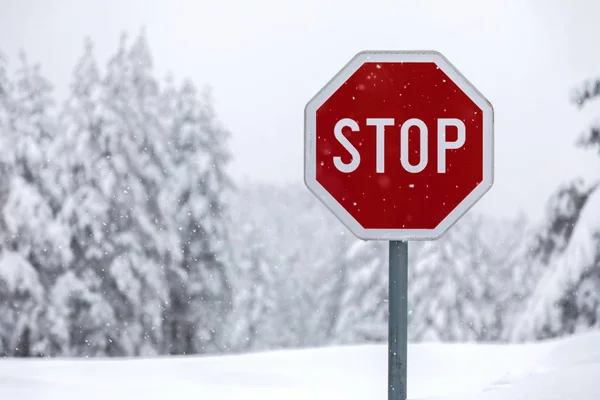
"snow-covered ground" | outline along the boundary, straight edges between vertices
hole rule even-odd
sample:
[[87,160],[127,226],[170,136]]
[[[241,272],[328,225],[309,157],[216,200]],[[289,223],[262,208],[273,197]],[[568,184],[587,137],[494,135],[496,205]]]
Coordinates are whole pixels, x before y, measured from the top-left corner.
[[[355,346],[319,349],[284,351],[237,356],[207,357],[182,357],[118,360],[113,359],[93,360],[4,359],[0,361],[0,399],[32,400],[157,399],[265,399],[322,399],[369,400],[386,398],[386,346]],[[409,399],[528,400],[600,400],[600,333],[590,333],[562,340],[526,345],[468,345],[418,344],[409,347]]]

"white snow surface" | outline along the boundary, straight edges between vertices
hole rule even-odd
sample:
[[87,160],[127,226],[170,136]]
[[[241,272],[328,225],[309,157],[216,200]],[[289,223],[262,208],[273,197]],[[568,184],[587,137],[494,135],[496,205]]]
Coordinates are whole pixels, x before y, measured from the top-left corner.
[[[315,349],[278,351],[245,355],[206,357],[181,357],[132,359],[0,359],[0,398],[25,400],[136,399],[262,399],[317,399],[373,400],[387,398],[387,348],[383,344]],[[542,343],[507,345],[461,344],[417,344],[409,346],[409,399],[528,400],[596,400],[600,398],[600,333],[596,332]]]

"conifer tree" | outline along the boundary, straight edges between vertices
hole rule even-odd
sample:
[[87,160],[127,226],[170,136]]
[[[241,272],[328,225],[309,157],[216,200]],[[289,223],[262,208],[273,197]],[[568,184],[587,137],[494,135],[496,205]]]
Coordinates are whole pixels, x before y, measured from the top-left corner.
[[[600,327],[600,217],[597,212],[600,207],[599,177],[587,182],[583,178],[576,177],[569,182],[562,183],[547,203],[545,223],[540,227],[533,243],[531,257],[526,261],[538,267],[543,273],[532,294],[525,310],[516,322],[512,335],[514,340],[533,340],[557,337]],[[572,101],[578,109],[582,109],[598,98],[600,94],[600,79],[586,81],[574,94]],[[577,147],[600,154],[600,128],[596,122],[579,135],[576,143]]]
[[232,306],[232,293],[230,283],[231,259],[225,198],[234,186],[224,170],[230,158],[227,145],[229,134],[218,122],[208,93],[200,94],[192,83],[186,80],[178,90],[165,91],[165,109],[170,109],[172,117],[167,119],[170,161],[173,166],[173,175],[162,194],[162,208],[169,215],[176,232],[180,250],[177,261],[169,272],[169,307],[165,314],[170,345],[169,351],[174,354],[184,354],[220,351],[226,339],[222,330]]

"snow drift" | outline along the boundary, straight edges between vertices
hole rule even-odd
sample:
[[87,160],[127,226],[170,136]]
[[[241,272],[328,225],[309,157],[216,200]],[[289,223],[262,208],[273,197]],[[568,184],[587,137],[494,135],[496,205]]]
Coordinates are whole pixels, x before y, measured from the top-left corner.
[[[25,400],[42,399],[52,400],[97,399],[165,399],[274,399],[386,399],[386,346],[367,345],[318,349],[270,352],[236,356],[204,357],[181,357],[137,359],[5,359],[0,362],[0,398]],[[409,346],[409,399],[470,399],[474,400],[519,399],[551,399],[594,400],[600,398],[600,387],[596,384],[600,371],[600,333],[591,333],[564,339],[533,344],[506,345],[452,344],[418,344]]]

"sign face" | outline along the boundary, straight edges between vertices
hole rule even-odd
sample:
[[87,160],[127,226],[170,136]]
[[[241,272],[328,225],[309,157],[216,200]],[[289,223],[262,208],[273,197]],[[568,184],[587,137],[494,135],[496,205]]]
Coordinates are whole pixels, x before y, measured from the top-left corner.
[[362,52],[355,56],[307,105],[305,111],[305,181],[308,188],[358,237],[365,240],[437,239],[448,229],[491,188],[493,181],[493,107],[439,52]]

